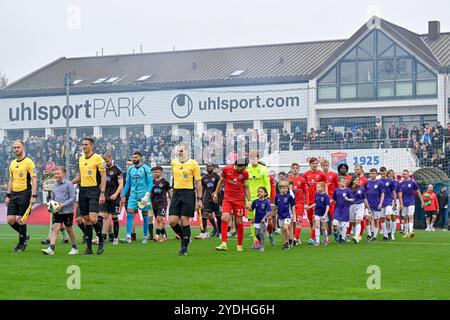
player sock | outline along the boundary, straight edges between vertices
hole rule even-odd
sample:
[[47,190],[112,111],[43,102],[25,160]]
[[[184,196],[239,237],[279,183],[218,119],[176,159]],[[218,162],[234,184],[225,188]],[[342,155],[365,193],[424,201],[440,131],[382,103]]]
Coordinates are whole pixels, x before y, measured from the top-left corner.
[[311,234],[311,235],[310,239],[313,240],[315,239],[315,229],[312,229]]
[[273,229],[272,224],[269,224],[267,227],[267,231],[269,235],[272,235]]
[[188,226],[182,226],[182,246],[186,248],[186,250],[188,246],[190,241],[191,232],[190,225],[186,225]]
[[386,237],[387,237],[388,234],[387,233],[386,223],[384,222],[382,222],[382,228],[383,236]]
[[103,217],[99,215],[98,216],[97,222],[100,223],[100,224],[103,229]]
[[216,215],[217,223],[218,232],[221,233],[221,228],[222,224],[221,215]]
[[113,222],[113,228],[114,238],[118,238],[119,232],[119,221],[117,216],[112,218]]
[[415,223],[411,222],[409,224],[409,232],[412,233],[413,233],[413,228],[414,224]]
[[257,240],[255,231],[254,224],[255,223],[251,222],[251,227],[250,225],[251,230],[251,234],[254,242]]
[[373,230],[374,234],[374,238],[376,238],[378,234],[379,230],[378,226],[376,227],[374,226]]
[[10,225],[16,232],[20,233],[20,224],[16,221],[11,225]]
[[53,252],[55,249],[55,245],[54,244],[50,244],[49,246],[52,250]]
[[132,213],[127,213],[126,224],[126,231],[127,237],[131,237],[132,229],[134,218],[134,214]]
[[164,227],[161,229],[161,234],[166,237],[167,237],[167,233]]
[[328,234],[327,229],[324,229],[323,232],[323,236],[325,241],[328,241]]
[[348,237],[351,233],[353,225],[352,223],[349,223],[349,225],[346,232],[346,234]]
[[94,229],[98,238],[99,238],[99,243],[102,243],[103,241],[102,227],[102,223],[99,221],[97,221],[97,223],[91,226],[94,228]]
[[295,230],[294,236],[296,240],[298,240],[301,232],[301,228],[299,227],[298,226]]
[[78,227],[79,227],[83,234],[84,237],[86,232],[85,230],[85,226],[84,223],[77,223]]
[[27,225],[25,224],[21,225],[20,224],[19,235],[19,242],[22,246],[25,243],[27,235]]
[[237,244],[238,246],[242,246],[243,241],[244,227],[242,223],[237,225]]
[[356,224],[355,229],[355,237],[360,235],[361,228],[361,224]]
[[78,249],[76,244],[72,244],[71,248],[75,249],[76,251]]
[[341,238],[345,240],[347,231],[347,226],[343,226],[339,229],[341,229],[340,232],[341,230],[340,236],[341,234]]
[[153,238],[154,234],[154,225],[155,224],[151,223],[148,225],[148,229],[150,236],[150,238]]
[[85,225],[85,231],[87,247],[88,249],[92,250],[92,241],[93,229],[92,225]]
[[359,236],[362,236],[364,232],[365,226],[366,228],[366,223],[364,219],[361,221],[361,227],[360,231]]
[[396,231],[396,225],[397,225],[396,221],[392,221],[391,224],[391,236],[393,237]]
[[204,233],[208,232],[207,231],[207,223],[208,219],[206,218],[202,218],[203,230]]
[[212,226],[215,234],[216,232],[217,234],[217,226],[216,224],[213,216],[210,216],[209,219],[210,223]]
[[146,239],[148,237],[149,225],[149,216],[147,215],[143,215],[143,235]]
[[172,226],[172,231],[173,229],[174,233],[180,237],[181,240],[182,236],[182,227],[178,224],[174,225],[176,226]]
[[371,236],[372,232],[371,228],[370,224],[371,223],[367,224],[366,225],[366,230],[369,236],[370,234]]
[[226,221],[221,221],[221,229],[222,233],[221,231],[222,242],[227,242],[228,226],[228,222]]
[[320,241],[320,230],[319,228],[315,228],[315,240],[318,244]]

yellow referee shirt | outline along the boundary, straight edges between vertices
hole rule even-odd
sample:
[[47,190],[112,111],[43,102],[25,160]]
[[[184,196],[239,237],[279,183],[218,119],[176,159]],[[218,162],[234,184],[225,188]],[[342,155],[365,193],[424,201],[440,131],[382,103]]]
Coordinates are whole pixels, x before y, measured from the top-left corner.
[[201,180],[200,168],[196,160],[190,159],[185,162],[180,162],[177,158],[171,161],[171,165],[173,176],[173,189],[194,189],[194,181]]
[[30,158],[26,157],[21,160],[13,160],[10,165],[9,170],[9,174],[12,181],[12,192],[20,192],[26,190],[31,189],[31,178],[36,176],[36,170],[34,162]]
[[99,154],[94,153],[88,158],[84,155],[79,158],[80,185],[82,187],[92,187],[99,186],[100,182],[100,172],[106,171],[103,158]]

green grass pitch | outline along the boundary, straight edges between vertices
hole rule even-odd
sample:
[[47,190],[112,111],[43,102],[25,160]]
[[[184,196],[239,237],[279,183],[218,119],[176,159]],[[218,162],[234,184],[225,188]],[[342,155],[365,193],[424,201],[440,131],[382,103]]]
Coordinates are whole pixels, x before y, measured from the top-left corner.
[[[398,232],[396,241],[368,243],[337,245],[333,239],[328,247],[315,247],[305,244],[309,233],[305,229],[302,233],[303,244],[288,251],[281,250],[280,236],[276,237],[277,242],[274,247],[267,243],[265,253],[248,249],[251,244],[247,229],[242,253],[236,252],[236,238],[229,240],[228,252],[216,252],[215,247],[221,242],[217,239],[193,240],[187,257],[178,257],[179,242],[173,239],[163,243],[150,242],[146,246],[138,241],[129,245],[121,244],[114,246],[108,242],[104,255],[80,256],[67,256],[70,245],[62,245],[59,238],[55,256],[45,256],[39,250],[45,247],[39,243],[46,235],[48,226],[29,226],[31,238],[26,251],[21,254],[13,253],[12,248],[17,244],[17,235],[8,225],[1,225],[0,230],[0,299],[189,299],[225,300],[230,299],[396,299],[450,299],[450,233],[418,231],[414,239],[402,239]],[[70,290],[67,286],[67,268],[72,265],[78,266],[81,272],[80,277],[81,289]],[[380,268],[381,289],[368,289],[367,282],[372,273],[367,273],[368,267],[374,265]],[[193,230],[193,237],[199,231]]]

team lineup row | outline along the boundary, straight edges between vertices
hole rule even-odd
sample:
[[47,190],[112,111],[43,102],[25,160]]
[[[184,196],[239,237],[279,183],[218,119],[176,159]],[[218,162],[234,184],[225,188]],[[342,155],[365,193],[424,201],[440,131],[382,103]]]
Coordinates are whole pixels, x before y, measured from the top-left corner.
[[[309,160],[310,169],[302,175],[298,174],[300,166],[294,162],[291,166],[291,173],[287,180],[276,184],[267,167],[261,162],[257,151],[250,151],[248,159],[237,159],[234,165],[225,166],[219,176],[218,167],[210,163],[206,167],[206,173],[202,178],[198,163],[188,157],[185,145],[177,145],[177,157],[171,161],[172,179],[171,183],[162,178],[162,167],[151,168],[142,162],[142,154],[135,150],[124,174],[115,166],[111,154],[100,156],[94,152],[94,139],[84,138],[82,146],[84,155],[79,158],[79,174],[71,182],[65,179],[65,167],[58,167],[55,171],[56,182],[51,192],[48,207],[52,214],[53,230],[49,240],[50,246],[41,252],[53,256],[59,230],[65,227],[72,243],[70,254],[78,254],[75,232],[72,228],[75,197],[74,184],[79,186],[77,223],[83,233],[86,249],[82,254],[92,254],[93,234],[95,230],[98,243],[97,255],[104,252],[105,233],[109,233],[113,244],[118,244],[119,225],[118,214],[121,207],[126,208],[126,237],[121,242],[130,243],[132,238],[134,215],[139,212],[143,220],[143,243],[147,243],[149,230],[153,234],[153,220],[156,226],[155,240],[167,240],[164,218],[169,211],[168,221],[181,245],[178,255],[185,256],[191,240],[190,222],[196,211],[201,215],[201,238],[205,237],[207,220],[213,225],[215,236],[221,235],[221,243],[216,250],[227,250],[227,241],[231,224],[237,231],[237,251],[243,251],[244,215],[250,220],[253,248],[264,252],[266,234],[274,245],[273,233],[278,228],[282,228],[283,250],[299,245],[303,218],[305,212],[311,228],[309,243],[319,247],[321,233],[323,246],[329,244],[328,233],[333,232],[336,242],[343,243],[349,240],[349,235],[353,233],[353,241],[359,244],[363,231],[367,230],[367,241],[375,241],[381,227],[384,240],[395,240],[398,214],[404,218],[405,237],[414,237],[413,225],[414,221],[415,195],[418,194],[423,208],[425,204],[417,184],[411,179],[408,171],[404,169],[401,181],[396,181],[394,172],[381,167],[379,175],[376,169],[370,169],[370,179],[365,178],[361,166],[356,166],[353,178],[347,174],[348,166],[342,163],[338,168],[338,173],[331,172],[328,160],[321,161],[321,171],[316,157]],[[8,223],[19,235],[19,242],[13,251],[24,252],[29,238],[27,231],[26,218],[36,200],[36,171],[33,161],[26,156],[23,142],[19,140],[12,145],[17,158],[10,163],[8,191],[6,200]]]

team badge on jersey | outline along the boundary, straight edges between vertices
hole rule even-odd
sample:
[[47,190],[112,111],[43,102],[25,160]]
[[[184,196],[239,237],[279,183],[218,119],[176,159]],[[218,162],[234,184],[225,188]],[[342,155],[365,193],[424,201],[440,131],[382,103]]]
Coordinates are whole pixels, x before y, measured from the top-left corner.
[[93,171],[92,173],[92,170],[88,170],[88,175],[92,175]]
[[23,177],[23,173],[19,173],[19,177],[23,178],[21,177]]

